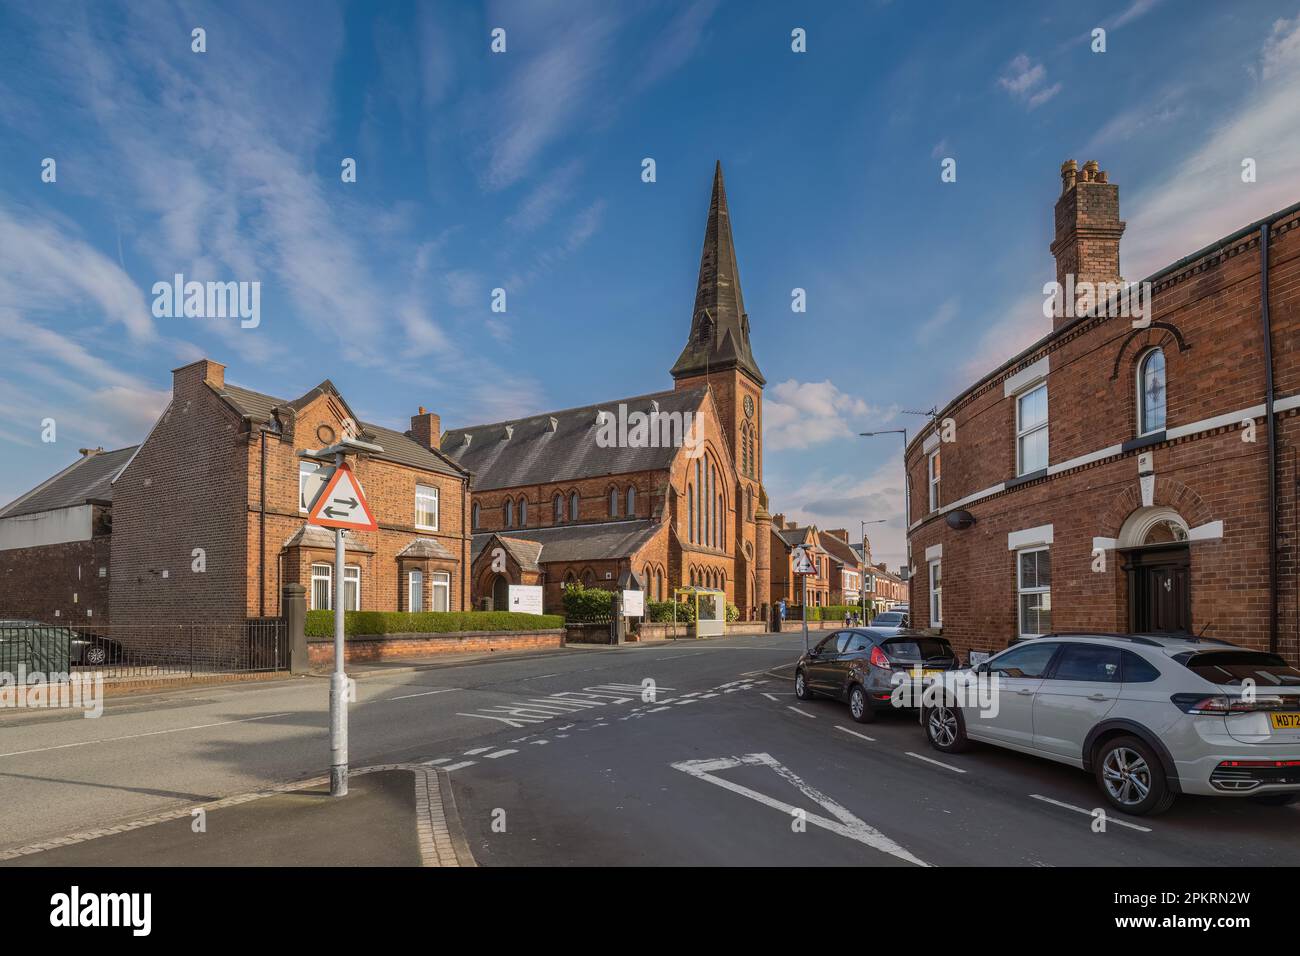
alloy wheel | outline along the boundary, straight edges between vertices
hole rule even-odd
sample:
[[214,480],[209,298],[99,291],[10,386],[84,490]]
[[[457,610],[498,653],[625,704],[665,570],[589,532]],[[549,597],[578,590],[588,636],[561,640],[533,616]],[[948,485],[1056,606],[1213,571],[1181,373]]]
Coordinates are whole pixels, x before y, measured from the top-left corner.
[[1121,746],[1109,751],[1104,760],[1102,770],[1103,781],[1109,795],[1118,803],[1125,806],[1132,806],[1142,803],[1150,793],[1152,782],[1150,768],[1142,755],[1130,748]]
[[928,728],[931,740],[942,747],[951,746],[956,739],[958,727],[956,715],[949,707],[939,707],[931,712],[928,723]]
[[855,687],[850,696],[850,704],[851,712],[855,719],[860,719],[863,715],[865,704],[865,695],[861,688]]

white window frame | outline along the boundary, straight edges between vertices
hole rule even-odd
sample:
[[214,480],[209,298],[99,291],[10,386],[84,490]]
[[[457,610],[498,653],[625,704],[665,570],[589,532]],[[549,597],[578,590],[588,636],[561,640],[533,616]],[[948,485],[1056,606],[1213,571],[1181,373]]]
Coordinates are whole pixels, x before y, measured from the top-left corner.
[[[1016,473],[1018,477],[1031,472],[1025,470],[1022,452],[1024,439],[1040,431],[1044,432],[1046,445],[1048,450],[1042,468],[1048,467],[1050,463],[1050,440],[1048,436],[1048,430],[1050,423],[1050,406],[1047,401],[1047,381],[1041,381],[1015,394],[1016,442]],[[1041,389],[1044,393],[1045,401],[1048,411],[1041,424],[1022,430],[1020,418],[1021,414],[1021,401]],[[1034,472],[1042,470],[1035,467]]]
[[[333,565],[323,562],[314,562],[311,566],[311,602],[313,610],[332,610],[333,590]],[[323,607],[317,604],[316,597],[317,592],[316,587],[318,581],[325,581],[325,599]],[[324,574],[320,573],[318,569],[324,569]]]
[[[359,565],[344,565],[344,611],[361,611],[361,569]],[[355,584],[355,597],[354,606],[349,606],[348,593],[348,584]]]
[[1034,594],[1047,594],[1049,599],[1048,610],[1052,610],[1050,603],[1051,585],[1027,588],[1023,586],[1021,555],[1042,552],[1049,552],[1049,560],[1051,548],[1048,544],[1043,546],[1024,548],[1016,551],[1016,580],[1017,626],[1019,636],[1029,638],[1042,636],[1040,632],[1027,633],[1024,627],[1023,615],[1022,596]]
[[[929,618],[931,628],[942,628],[942,558],[928,561]],[[936,568],[938,572],[939,586],[935,587],[936,573]]]
[[[299,461],[298,479],[299,503],[299,513],[306,514],[310,512],[310,506],[329,478],[329,474],[332,470],[332,466],[309,461]],[[313,479],[318,479],[320,484],[316,494],[312,494],[312,500],[306,500],[304,494],[304,482]]]
[[417,569],[408,570],[408,611],[415,613],[422,612],[424,607],[423,594],[423,569]]
[[[436,571],[431,574],[431,611],[450,611],[450,572]],[[440,608],[439,603],[445,606]],[[439,599],[441,591],[441,603]]]
[[[439,496],[437,486],[417,484],[415,488],[415,527],[419,529],[437,531],[439,522]],[[426,499],[432,498],[432,524],[421,523],[421,510],[420,503],[422,497]]]
[[941,448],[935,448],[927,457],[929,511],[933,512],[940,507],[941,489]]
[[[1143,437],[1161,432],[1166,430],[1168,411],[1167,391],[1168,385],[1168,375],[1167,358],[1163,354],[1163,348],[1156,346],[1147,350],[1141,355],[1136,368],[1136,385],[1138,437]],[[1165,390],[1163,416],[1164,420],[1158,428],[1145,428],[1146,388],[1144,372],[1146,364],[1156,352],[1160,352],[1165,364],[1164,374],[1165,382]]]

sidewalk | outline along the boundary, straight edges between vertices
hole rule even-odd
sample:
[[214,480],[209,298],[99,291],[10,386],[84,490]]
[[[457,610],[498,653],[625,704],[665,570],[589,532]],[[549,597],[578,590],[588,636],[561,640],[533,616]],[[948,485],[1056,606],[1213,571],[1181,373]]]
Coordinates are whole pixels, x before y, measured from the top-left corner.
[[44,844],[0,852],[0,866],[283,866],[286,860],[302,866],[474,866],[446,779],[429,766],[403,764],[353,770],[347,797],[330,798],[327,778],[319,778],[171,811],[126,824],[62,837]]

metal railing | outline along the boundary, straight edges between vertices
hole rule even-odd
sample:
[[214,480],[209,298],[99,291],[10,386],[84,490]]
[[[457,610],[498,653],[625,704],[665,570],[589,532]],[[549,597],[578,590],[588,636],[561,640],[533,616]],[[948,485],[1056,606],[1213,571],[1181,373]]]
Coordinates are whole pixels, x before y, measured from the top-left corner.
[[11,674],[97,672],[106,678],[177,677],[232,673],[281,671],[289,668],[288,628],[283,618],[262,618],[233,623],[192,623],[136,625],[72,625],[31,622],[0,621],[0,672]]

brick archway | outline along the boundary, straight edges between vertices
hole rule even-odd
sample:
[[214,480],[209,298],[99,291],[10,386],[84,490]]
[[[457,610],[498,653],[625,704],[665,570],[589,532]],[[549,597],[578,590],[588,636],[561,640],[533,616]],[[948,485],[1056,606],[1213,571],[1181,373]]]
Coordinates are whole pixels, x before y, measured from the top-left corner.
[[[1190,529],[1214,520],[1209,507],[1195,491],[1176,479],[1157,477],[1153,495],[1153,504],[1171,507],[1183,517]],[[1116,496],[1102,518],[1100,528],[1103,536],[1117,539],[1125,522],[1132,513],[1143,507],[1139,483],[1133,480]]]

